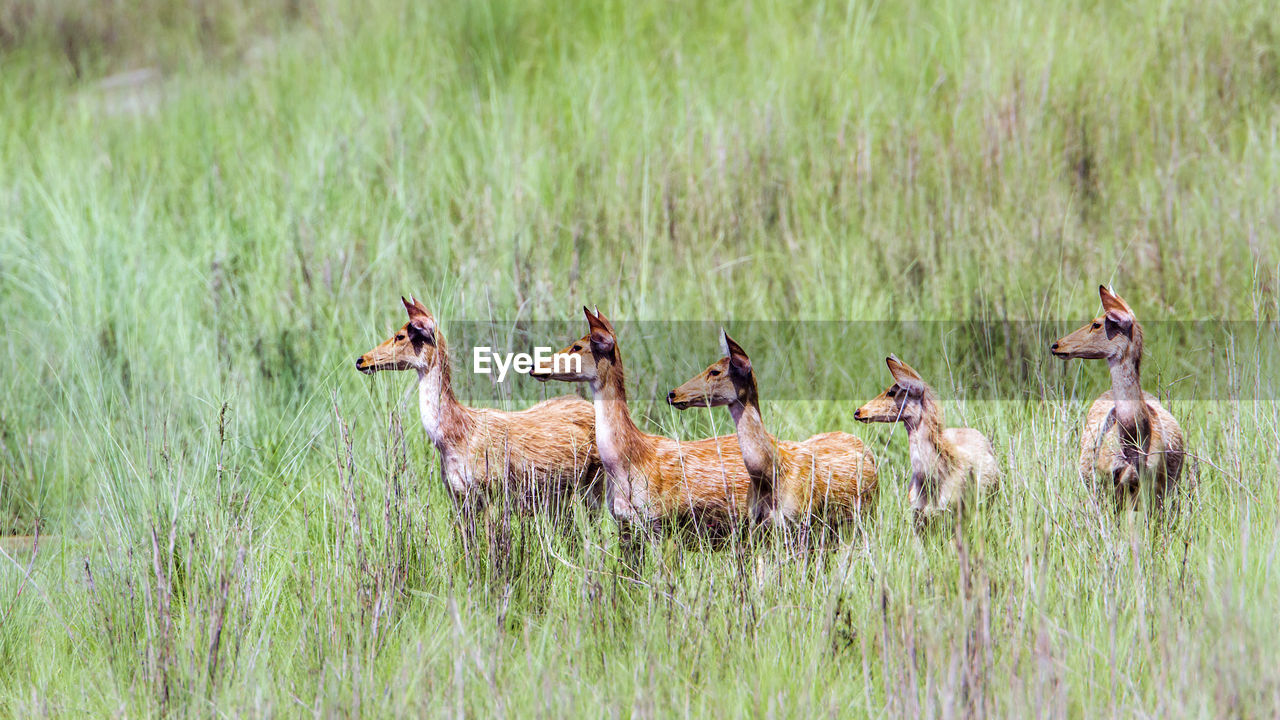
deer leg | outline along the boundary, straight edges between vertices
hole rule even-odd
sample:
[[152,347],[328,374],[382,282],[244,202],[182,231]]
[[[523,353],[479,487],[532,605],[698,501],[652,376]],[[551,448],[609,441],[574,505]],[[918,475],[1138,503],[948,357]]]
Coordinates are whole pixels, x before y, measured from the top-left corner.
[[1177,476],[1174,472],[1174,468],[1167,464],[1153,475],[1152,481],[1153,489],[1153,500],[1158,510],[1162,512],[1167,511],[1176,515],[1180,509],[1180,495],[1177,483]]
[[754,482],[749,490],[748,504],[751,514],[752,521],[757,524],[765,524],[770,523],[774,516],[776,503],[772,487],[756,487]]
[[470,557],[471,551],[477,547],[478,532],[476,519],[478,514],[471,504],[455,501],[453,522],[457,540],[461,542],[464,556]]
[[1159,476],[1161,482],[1159,486],[1161,494],[1171,496],[1175,506],[1175,510],[1180,497],[1179,486],[1184,458],[1182,451],[1172,452],[1166,451],[1163,460],[1163,471]]
[[1118,511],[1123,510],[1131,510],[1136,507],[1140,485],[1138,473],[1132,465],[1123,464],[1113,469],[1113,481]]
[[586,506],[593,511],[602,507],[604,501],[606,477],[604,471],[596,467],[589,467],[584,473],[581,491],[583,495]]
[[912,523],[913,529],[918,536],[923,535],[929,524],[929,517],[923,509],[919,508],[913,508],[912,513]]
[[629,575],[638,577],[643,569],[647,542],[645,527],[633,522],[619,522],[619,539],[621,559],[625,572]]

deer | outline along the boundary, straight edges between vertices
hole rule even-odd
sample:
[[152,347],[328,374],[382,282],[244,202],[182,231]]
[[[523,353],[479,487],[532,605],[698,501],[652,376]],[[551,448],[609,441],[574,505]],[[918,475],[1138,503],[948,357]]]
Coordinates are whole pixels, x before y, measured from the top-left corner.
[[750,483],[736,436],[724,436],[685,442],[641,431],[633,421],[628,406],[622,352],[612,323],[602,314],[584,307],[589,333],[552,356],[564,359],[553,364],[543,363],[531,369],[530,375],[540,381],[586,383],[590,389],[594,404],[596,445],[607,476],[606,506],[621,527],[647,530],[668,523],[683,527],[690,527],[713,538],[720,538],[749,521],[748,502]]
[[1100,359],[1108,361],[1112,387],[1096,399],[1088,410],[1080,443],[1079,475],[1082,482],[1092,486],[1094,480],[1111,483],[1118,505],[1134,507],[1143,479],[1149,477],[1158,506],[1162,506],[1165,495],[1179,481],[1185,454],[1183,432],[1177,421],[1155,396],[1142,390],[1140,375],[1144,336],[1142,327],[1128,303],[1104,285],[1099,285],[1103,314],[1082,327],[1051,344],[1049,352],[1062,359]]
[[894,381],[885,391],[855,411],[854,418],[861,422],[902,423],[906,431],[912,473],[908,493],[908,501],[919,523],[953,510],[960,513],[971,498],[987,496],[998,487],[1001,474],[992,443],[980,431],[969,428],[946,428],[944,412],[936,393],[915,370],[891,354],[885,360]]
[[418,299],[401,299],[409,320],[388,339],[355,360],[356,369],[369,376],[379,371],[417,371],[420,416],[424,430],[439,454],[441,475],[452,500],[462,509],[477,510],[496,492],[508,492],[524,506],[561,503],[576,492],[584,493],[590,504],[598,503],[603,477],[594,439],[595,414],[591,404],[580,397],[566,395],[545,400],[525,410],[512,412],[466,406],[457,400],[452,388],[450,359],[445,339],[431,314]]
[[876,462],[859,437],[843,432],[826,432],[801,441],[779,441],[767,431],[763,422],[753,365],[745,350],[722,329],[720,337],[723,357],[683,384],[667,393],[667,403],[680,410],[696,407],[727,407],[734,422],[744,464],[750,480],[749,504],[754,522],[777,527],[792,525],[814,518],[838,522],[852,518],[875,502],[878,492]]

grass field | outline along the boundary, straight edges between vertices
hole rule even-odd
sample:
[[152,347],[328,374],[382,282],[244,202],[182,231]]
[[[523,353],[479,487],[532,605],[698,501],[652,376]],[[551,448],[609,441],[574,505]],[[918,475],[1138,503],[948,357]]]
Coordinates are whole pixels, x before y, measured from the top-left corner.
[[[1280,308],[1280,27],[1269,2],[812,3],[528,2],[362,4],[331,0],[104,3],[0,1],[0,535],[43,536],[34,559],[27,540],[0,539],[0,716],[753,716],[1275,716],[1280,705],[1280,424],[1275,337]],[[829,552],[796,554],[777,546],[706,552],[661,542],[634,575],[619,564],[614,523],[583,510],[570,528],[490,512],[479,545],[463,548],[404,374],[359,375],[351,362],[403,322],[400,294],[422,297],[452,338],[468,323],[564,330],[540,344],[559,346],[582,332],[581,305],[596,305],[618,321],[640,426],[687,439],[733,430],[726,413],[667,409],[664,392],[718,357],[714,328],[749,325],[759,347],[782,321],[795,334],[758,365],[770,429],[788,439],[839,428],[862,436],[881,460],[883,490],[873,521]],[[1148,326],[1146,389],[1170,396],[1192,452],[1180,509],[1161,521],[1102,508],[1076,479],[1076,446],[1086,405],[1106,381],[1102,364],[1053,361],[1041,343],[1098,312],[1097,284],[1114,284]],[[851,411],[890,382],[882,360],[891,351],[913,361],[937,386],[952,419],[993,436],[1007,474],[1001,494],[957,531],[913,532],[906,502],[907,448],[901,429],[854,424]],[[558,388],[468,380],[466,402],[515,408]],[[858,388],[835,398],[792,392],[816,372]],[[860,322],[929,323],[901,348]],[[460,376],[470,349],[453,341]],[[1204,333],[1189,322],[1235,320]]]

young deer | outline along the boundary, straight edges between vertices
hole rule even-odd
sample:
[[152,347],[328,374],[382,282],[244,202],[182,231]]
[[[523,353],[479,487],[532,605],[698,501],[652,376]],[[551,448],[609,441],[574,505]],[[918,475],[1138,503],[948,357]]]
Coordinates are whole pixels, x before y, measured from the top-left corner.
[[602,315],[584,308],[590,333],[556,354],[561,357],[558,367],[540,366],[530,373],[536,379],[588,383],[594,399],[596,443],[608,478],[606,495],[611,513],[622,525],[649,525],[666,520],[694,524],[696,528],[718,535],[739,525],[748,515],[749,483],[736,437],[729,436],[686,442],[642,432],[634,423],[628,411],[622,356],[612,324]]
[[1143,346],[1143,331],[1128,303],[1101,285],[1099,291],[1104,311],[1103,315],[1051,345],[1050,351],[1060,358],[1105,359],[1110,369],[1112,388],[1097,398],[1089,409],[1081,442],[1079,472],[1082,480],[1088,482],[1095,476],[1112,481],[1118,503],[1132,505],[1136,500],[1142,476],[1151,476],[1157,501],[1162,501],[1165,494],[1179,479],[1184,457],[1183,433],[1178,423],[1153,395],[1142,391],[1140,384],[1140,368]]
[[907,497],[918,518],[923,519],[954,508],[961,508],[969,495],[982,496],[994,490],[999,483],[1000,471],[991,442],[977,430],[966,428],[944,428],[944,414],[935,391],[921,379],[920,374],[891,354],[886,361],[895,382],[881,394],[857,410],[853,417],[862,422],[901,422],[906,428],[912,475]]
[[452,497],[465,509],[475,508],[487,495],[499,491],[511,491],[521,504],[559,503],[577,490],[585,491],[589,498],[598,498],[602,477],[594,440],[594,412],[590,403],[571,395],[552,398],[521,412],[466,407],[455,398],[451,385],[451,369],[446,345],[433,317],[419,301],[401,298],[410,319],[392,337],[355,360],[357,369],[368,375],[380,370],[417,370],[420,414],[424,429],[440,454],[441,474]]
[[745,466],[751,481],[750,507],[755,521],[778,525],[792,523],[812,516],[837,520],[854,516],[864,507],[874,503],[878,488],[875,461],[860,439],[844,432],[830,432],[816,435],[802,442],[776,440],[765,428],[762,419],[753,367],[747,353],[722,330],[721,339],[724,357],[684,384],[668,393],[667,401],[676,408],[727,406],[735,424]]

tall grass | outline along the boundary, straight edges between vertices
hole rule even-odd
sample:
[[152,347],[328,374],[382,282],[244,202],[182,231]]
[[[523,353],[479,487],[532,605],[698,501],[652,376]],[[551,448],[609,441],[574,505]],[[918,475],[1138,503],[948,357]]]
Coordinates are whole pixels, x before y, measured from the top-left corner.
[[[874,4],[534,2],[378,4],[6,5],[0,72],[0,533],[45,536],[30,574],[22,551],[0,555],[0,714],[13,715],[310,714],[603,715],[1263,715],[1280,705],[1277,554],[1280,427],[1270,355],[1226,333],[1221,346],[1147,338],[1153,366],[1186,353],[1224,357],[1215,390],[1173,403],[1194,453],[1181,510],[1162,523],[1107,512],[1075,479],[1075,444],[1096,366],[940,363],[992,324],[1082,321],[1096,311],[1096,284],[1113,282],[1145,321],[1231,319],[1274,329],[1280,307],[1280,30],[1267,3],[934,3]],[[934,377],[951,418],[994,437],[1009,478],[999,498],[956,532],[913,533],[905,508],[906,442],[889,428],[855,428],[882,460],[883,494],[874,520],[831,552],[797,554],[784,547],[704,552],[663,541],[635,573],[619,560],[613,524],[583,510],[567,528],[495,510],[464,548],[402,376],[360,377],[350,362],[402,321],[397,296],[415,292],[443,322],[574,320],[584,303],[624,320],[955,320],[909,346],[875,348],[852,334],[839,352],[810,354],[798,338],[795,367],[761,367],[796,386],[812,362],[876,386],[890,350],[964,372]],[[690,438],[732,427],[717,413],[673,413],[660,400],[682,370],[658,363],[641,336],[623,337],[636,411],[647,428]],[[854,402],[772,396],[765,421],[782,438],[850,427]],[[715,336],[683,338],[690,375],[715,357]],[[517,391],[473,385],[469,402],[498,405]],[[966,389],[1009,386],[998,402]]]

